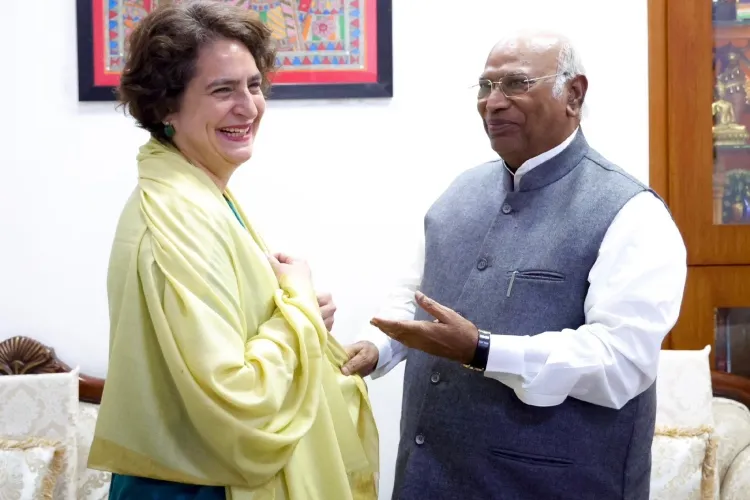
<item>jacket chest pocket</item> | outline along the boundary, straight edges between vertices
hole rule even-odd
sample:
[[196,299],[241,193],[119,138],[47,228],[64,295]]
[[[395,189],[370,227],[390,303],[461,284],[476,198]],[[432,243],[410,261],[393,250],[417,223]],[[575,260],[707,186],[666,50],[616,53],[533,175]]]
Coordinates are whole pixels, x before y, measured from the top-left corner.
[[[514,270],[507,273],[507,281],[506,298],[514,297],[514,290],[518,293],[520,287],[523,291],[528,288],[522,284],[535,285],[562,285],[566,280],[565,275],[556,271],[535,269],[533,270]],[[549,289],[544,286],[535,286],[530,288],[545,289]]]

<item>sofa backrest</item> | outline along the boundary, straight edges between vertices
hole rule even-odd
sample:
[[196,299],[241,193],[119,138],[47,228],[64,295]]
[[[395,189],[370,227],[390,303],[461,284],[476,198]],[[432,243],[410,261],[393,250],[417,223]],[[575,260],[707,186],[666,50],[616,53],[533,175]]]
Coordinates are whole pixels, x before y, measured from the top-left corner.
[[[32,434],[62,442],[66,448],[64,474],[60,476],[54,499],[59,500],[103,500],[108,497],[110,473],[88,469],[86,466],[105,380],[80,374],[78,369],[72,369],[56,357],[53,349],[27,337],[14,337],[0,342],[0,376],[0,392],[6,391],[0,415],[0,438],[12,439]],[[51,388],[48,379],[58,385]]]

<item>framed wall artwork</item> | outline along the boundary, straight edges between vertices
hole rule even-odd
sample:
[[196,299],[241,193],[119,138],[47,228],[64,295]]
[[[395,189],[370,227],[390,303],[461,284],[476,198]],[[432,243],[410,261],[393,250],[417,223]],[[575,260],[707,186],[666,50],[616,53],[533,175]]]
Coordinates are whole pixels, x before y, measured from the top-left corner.
[[[272,31],[277,44],[277,71],[273,77],[270,99],[324,99],[393,97],[392,33],[392,0],[214,0],[234,3],[255,12]],[[181,0],[77,0],[78,75],[79,101],[115,101],[114,92],[124,63],[127,37],[139,21],[162,2],[177,3]]]

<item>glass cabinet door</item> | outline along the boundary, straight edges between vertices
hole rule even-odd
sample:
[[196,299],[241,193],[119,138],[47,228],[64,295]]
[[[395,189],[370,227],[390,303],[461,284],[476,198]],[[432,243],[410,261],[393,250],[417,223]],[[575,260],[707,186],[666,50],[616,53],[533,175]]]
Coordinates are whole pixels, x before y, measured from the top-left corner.
[[708,345],[712,345],[711,359],[712,369],[736,374],[750,378],[750,266],[693,266],[688,269],[688,278],[680,318],[671,333],[671,349],[700,349]]
[[669,204],[688,247],[688,257],[690,265],[750,264],[750,3],[719,0],[685,0],[672,3],[667,15],[667,72]]
[[748,307],[730,308],[716,308],[715,313],[715,358],[714,369],[720,371],[736,374],[750,378],[750,304]]

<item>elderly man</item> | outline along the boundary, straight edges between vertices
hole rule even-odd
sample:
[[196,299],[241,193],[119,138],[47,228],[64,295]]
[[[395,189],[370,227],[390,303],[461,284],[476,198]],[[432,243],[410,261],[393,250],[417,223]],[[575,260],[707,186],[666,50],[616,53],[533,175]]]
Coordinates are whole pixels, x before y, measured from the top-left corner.
[[393,499],[607,500],[620,499],[646,500],[649,496],[650,455],[655,419],[655,380],[661,343],[678,318],[686,276],[686,251],[680,235],[665,205],[650,189],[589,147],[579,125],[588,83],[577,54],[566,39],[543,33],[501,41],[492,49],[478,83],[477,108],[498,159],[462,173],[429,209],[424,222],[424,244],[413,270],[385,310],[371,321],[379,335],[348,347],[350,359],[342,371],[381,376],[406,358],[400,442]]

